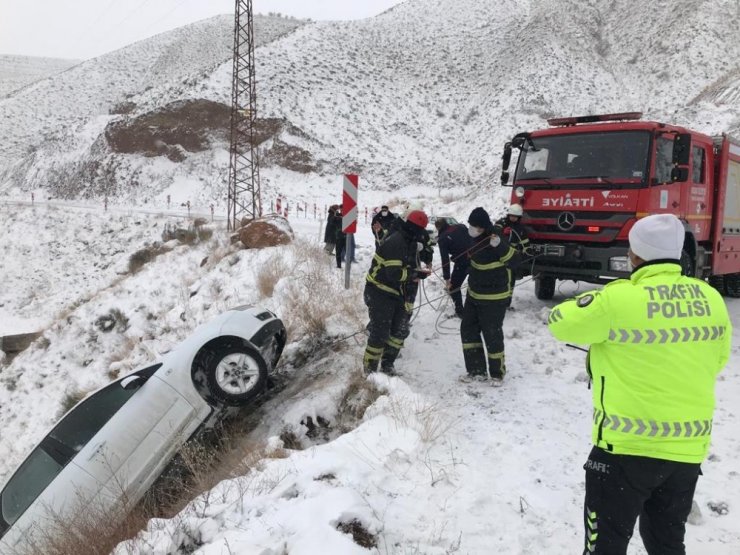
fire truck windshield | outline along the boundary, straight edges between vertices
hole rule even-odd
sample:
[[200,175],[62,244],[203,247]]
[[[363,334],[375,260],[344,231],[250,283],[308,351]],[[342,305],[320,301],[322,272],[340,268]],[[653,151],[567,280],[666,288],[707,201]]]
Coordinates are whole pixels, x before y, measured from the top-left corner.
[[560,135],[533,137],[534,148],[528,143],[524,144],[517,166],[515,181],[541,180],[548,184],[559,180],[600,178],[606,184],[647,183],[650,137],[648,131],[612,131],[596,133],[575,133]]

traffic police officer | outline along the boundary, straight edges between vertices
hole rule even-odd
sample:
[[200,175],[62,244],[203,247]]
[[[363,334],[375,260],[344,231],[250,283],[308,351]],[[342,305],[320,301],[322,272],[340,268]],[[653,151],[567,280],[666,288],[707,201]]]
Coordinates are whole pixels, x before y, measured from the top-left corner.
[[702,462],[708,453],[715,400],[714,391],[716,377],[730,356],[731,325],[726,307],[719,293],[703,281],[681,275],[680,259],[685,234],[682,222],[672,214],[659,214],[640,219],[629,232],[629,257],[634,269],[629,279],[618,280],[597,291],[584,293],[555,307],[549,315],[549,329],[558,340],[590,345],[588,366],[593,385],[593,448],[586,463],[586,488],[584,509],[585,553],[625,554],[638,516],[641,537],[649,555],[684,555],[685,526]]

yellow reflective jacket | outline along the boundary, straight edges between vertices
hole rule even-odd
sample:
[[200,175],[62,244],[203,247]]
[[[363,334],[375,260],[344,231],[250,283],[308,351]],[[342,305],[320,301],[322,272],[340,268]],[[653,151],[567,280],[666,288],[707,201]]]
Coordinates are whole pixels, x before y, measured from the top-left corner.
[[726,306],[719,293],[703,281],[681,275],[679,264],[662,262],[642,264],[628,279],[614,281],[601,290],[584,293],[555,307],[550,313],[548,326],[558,340],[591,345],[589,353],[589,372],[593,381],[593,417],[592,438],[595,445],[616,454],[635,455],[682,462],[701,463],[708,453],[715,401],[714,390],[716,376],[729,360],[732,329]]

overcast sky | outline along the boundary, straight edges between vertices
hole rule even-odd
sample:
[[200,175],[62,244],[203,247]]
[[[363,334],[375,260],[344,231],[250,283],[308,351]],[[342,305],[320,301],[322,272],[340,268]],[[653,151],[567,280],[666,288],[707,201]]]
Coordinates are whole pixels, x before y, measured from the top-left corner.
[[[234,13],[235,0],[0,0],[0,54],[19,54],[33,56],[84,59],[96,56],[119,48],[141,39],[215,15]],[[255,13],[277,12],[317,20],[357,19],[374,16],[402,0],[253,0]]]

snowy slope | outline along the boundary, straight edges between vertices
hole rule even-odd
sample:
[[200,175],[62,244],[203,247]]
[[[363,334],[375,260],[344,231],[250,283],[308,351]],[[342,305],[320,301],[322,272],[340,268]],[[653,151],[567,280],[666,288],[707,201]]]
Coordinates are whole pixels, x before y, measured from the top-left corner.
[[[546,116],[643,109],[648,117],[690,124],[704,131],[740,130],[739,30],[737,2],[598,0],[456,0],[410,0],[368,21],[300,24],[283,19],[257,18],[259,117],[275,119],[275,132],[262,146],[263,201],[267,204],[279,193],[290,198],[292,223],[298,235],[311,243],[321,237],[320,220],[294,218],[296,201],[321,205],[339,200],[342,171],[361,172],[359,254],[350,292],[342,290],[342,276],[327,256],[326,269],[336,288],[325,302],[337,310],[345,300],[362,309],[361,281],[372,254],[372,238],[362,219],[362,208],[420,199],[428,211],[464,218],[478,204],[500,215],[506,194],[494,188],[502,143],[515,132],[543,125]],[[208,147],[177,162],[164,157],[113,151],[104,135],[109,123],[157,115],[177,101],[202,100],[230,104],[232,19],[225,16],[166,33],[80,65],[0,99],[0,194],[26,199],[36,191],[36,207],[0,204],[0,334],[43,329],[43,338],[9,364],[0,363],[0,483],[56,419],[67,393],[94,388],[168,350],[194,327],[229,306],[258,301],[289,319],[286,300],[293,280],[284,280],[273,297],[260,300],[254,276],[262,263],[275,254],[292,262],[296,250],[234,251],[221,229],[208,243],[174,247],[134,275],[126,274],[130,255],[160,239],[164,224],[178,220],[165,209],[190,201],[198,211],[224,213],[228,147],[215,132]],[[508,380],[501,390],[457,384],[463,368],[456,321],[444,319],[441,284],[433,278],[426,281],[429,304],[421,309],[400,362],[403,378],[375,380],[387,394],[368,410],[363,425],[336,440],[265,463],[248,475],[219,485],[210,496],[217,504],[200,499],[171,521],[153,521],[135,545],[121,545],[119,553],[258,553],[262,555],[379,553],[564,554],[579,551],[584,462],[589,449],[590,402],[581,354],[552,340],[544,326],[548,307],[576,291],[572,284],[563,285],[553,302],[535,301],[530,282],[520,285],[506,323]],[[703,517],[687,529],[688,554],[733,555],[740,552],[740,440],[740,416],[734,408],[740,393],[740,301],[728,300],[735,330],[733,356],[720,381],[712,450],[695,496]],[[338,352],[308,360],[309,387],[272,400],[261,409],[263,418],[250,439],[259,444],[288,426],[305,435],[304,416],[321,415],[333,423],[339,393],[361,358],[362,345],[351,340]],[[364,551],[336,526],[356,519],[376,537],[377,548]],[[287,145],[308,155],[309,173],[283,167],[275,153]],[[91,199],[49,207],[38,201],[64,195],[60,182],[79,182],[75,195]],[[118,310],[129,321],[107,334],[96,326],[96,319]],[[330,330],[340,338],[363,328],[337,314]],[[708,506],[727,502],[729,514],[719,515]],[[112,196],[107,214],[101,210],[103,194]],[[644,554],[636,537],[630,555]]]
[[[0,118],[5,139],[0,146],[0,181],[10,180],[25,189],[30,185],[49,189],[66,164],[73,165],[92,147],[114,115],[129,110],[132,97],[156,87],[170,86],[177,90],[187,89],[189,81],[199,75],[207,73],[231,58],[233,43],[233,17],[224,15],[215,17],[164,33],[117,51],[83,62],[71,70],[39,82],[0,101]],[[256,17],[256,44],[264,44],[300,25],[300,21],[282,18]],[[85,162],[94,164],[96,158],[92,154]]]
[[[582,355],[550,338],[545,323],[550,306],[578,290],[571,284],[563,284],[551,303],[535,300],[530,281],[519,286],[505,324],[508,376],[503,389],[458,384],[463,364],[458,332],[439,279],[427,279],[421,307],[398,365],[404,376],[398,379],[377,378],[376,383],[386,393],[367,412],[362,426],[332,442],[293,453],[284,460],[268,459],[245,476],[226,481],[170,521],[155,520],[134,546],[121,545],[119,553],[162,554],[191,550],[199,554],[244,553],[350,554],[363,553],[572,554],[580,543],[583,464],[589,449],[591,408]],[[273,297],[260,300],[255,281],[256,270],[275,254],[290,261],[296,254],[287,246],[263,251],[233,251],[221,231],[207,244],[174,248],[133,276],[121,274],[131,253],[160,238],[162,226],[173,218],[111,208],[108,214],[77,209],[15,207],[3,209],[2,253],[4,279],[23,295],[5,294],[0,300],[0,321],[15,313],[46,329],[42,339],[0,371],[0,483],[54,421],[67,392],[100,386],[116,375],[143,364],[181,340],[196,325],[234,304],[260,302],[288,319],[286,300],[293,279],[280,282]],[[740,391],[740,300],[727,300],[735,327],[733,357],[718,383],[713,446],[695,497],[702,515],[698,524],[689,525],[687,536],[689,554],[734,555],[740,547],[740,531],[735,514],[740,504],[740,416],[734,408]],[[299,422],[319,415],[336,427],[337,399],[362,357],[362,335],[330,354],[318,352],[299,373],[309,379],[302,388],[277,397],[260,409],[261,423],[245,441],[259,445],[289,427],[303,438],[308,430]],[[337,281],[332,297],[337,316],[330,331],[342,338],[362,330],[362,325],[341,318],[341,299],[345,297],[362,310],[362,279],[373,250],[368,226],[361,225],[357,239],[359,264],[353,267],[354,288],[347,292],[332,259],[326,256],[325,271]],[[364,551],[336,526],[356,519],[376,537],[377,548]],[[292,219],[297,235],[310,242],[319,240],[320,220]],[[95,320],[116,310],[127,316],[127,324],[103,334]],[[726,502],[730,513],[721,516],[708,507]],[[636,538],[629,554],[645,554]],[[288,354],[301,346],[290,343]]]
[[80,62],[75,60],[9,55],[0,55],[0,99],[30,84],[66,70]]
[[[298,24],[286,19],[257,18],[255,29],[269,38],[257,49],[258,115],[273,122],[269,139],[262,144],[264,192],[273,199],[279,189],[298,200],[328,202],[328,195],[304,189],[319,177],[357,171],[371,189],[413,196],[419,186],[460,197],[486,191],[496,180],[502,143],[515,132],[542,126],[547,116],[642,109],[648,118],[687,124],[710,133],[740,130],[737,102],[733,102],[740,48],[737,3],[732,0],[667,2],[544,0],[458,0],[453,11],[445,0],[409,0],[376,17],[360,21],[305,24],[289,35],[282,34]],[[191,202],[204,207],[215,201],[219,212],[226,210],[222,192],[229,160],[225,138],[213,132],[210,150],[188,153],[183,162],[172,162],[162,155],[114,152],[102,134],[110,121],[132,121],[182,100],[206,99],[229,106],[232,87],[226,16],[158,36],[86,63],[72,73],[73,82],[57,79],[0,103],[0,123],[9,139],[0,149],[4,169],[0,177],[0,192],[24,195],[30,189],[44,189],[56,196],[120,196],[130,202],[161,202],[164,191],[183,179],[189,180]],[[286,173],[285,148],[305,159],[308,173]]]

